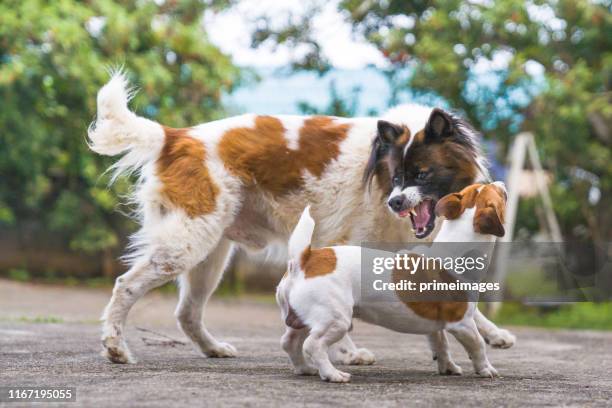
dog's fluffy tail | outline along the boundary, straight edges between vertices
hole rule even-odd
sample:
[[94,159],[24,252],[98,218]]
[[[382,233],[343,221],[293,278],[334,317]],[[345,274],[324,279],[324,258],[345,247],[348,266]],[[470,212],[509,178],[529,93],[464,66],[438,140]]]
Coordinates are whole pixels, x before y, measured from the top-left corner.
[[138,116],[128,109],[128,102],[134,95],[134,89],[130,89],[125,73],[120,70],[113,73],[109,82],[100,89],[97,96],[97,119],[90,127],[88,131],[89,147],[98,154],[112,156],[122,154],[125,155],[110,168],[113,173],[112,182],[122,173],[135,170],[158,157],[164,144],[165,136],[163,127],[154,121]]
[[[311,244],[313,234],[315,226],[315,222],[310,215],[310,206],[307,206],[304,210],[296,226],[293,231],[289,241],[288,249],[289,253],[289,259],[294,262],[294,265],[298,265],[302,254]],[[298,270],[298,267],[293,269]]]

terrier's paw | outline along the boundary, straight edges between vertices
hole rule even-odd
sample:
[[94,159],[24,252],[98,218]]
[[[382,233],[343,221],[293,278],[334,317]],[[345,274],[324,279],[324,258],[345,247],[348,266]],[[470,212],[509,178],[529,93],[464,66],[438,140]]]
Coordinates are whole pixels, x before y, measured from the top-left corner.
[[210,358],[232,358],[237,356],[237,352],[236,348],[232,345],[228,343],[222,342],[218,342],[212,347],[203,352]]
[[488,364],[488,366],[487,366],[482,369],[478,370],[476,374],[481,377],[486,378],[492,378],[499,377],[499,375],[497,371],[492,365]]
[[351,365],[371,365],[375,363],[376,359],[374,354],[366,348],[361,348],[349,353],[349,357],[348,364]]
[[506,349],[512,347],[516,341],[516,337],[512,333],[504,329],[500,329],[488,336],[487,336],[486,340],[492,347],[497,348]]
[[462,368],[456,364],[452,361],[446,361],[446,362],[438,360],[438,370],[440,375],[462,375]]
[[350,381],[351,377],[352,376],[348,373],[337,370],[324,374],[321,374],[321,379],[325,381],[336,383],[346,383]]
[[118,364],[133,364],[137,362],[132,356],[125,342],[121,338],[117,337],[104,337],[102,343],[104,348],[102,352],[102,356],[106,357],[110,362]]

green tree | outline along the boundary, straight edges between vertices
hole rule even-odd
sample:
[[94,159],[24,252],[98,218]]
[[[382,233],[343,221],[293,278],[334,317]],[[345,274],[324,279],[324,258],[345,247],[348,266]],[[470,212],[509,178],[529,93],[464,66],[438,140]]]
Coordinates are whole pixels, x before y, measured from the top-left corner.
[[326,115],[346,117],[356,116],[358,111],[359,94],[361,93],[360,87],[353,87],[350,91],[348,97],[343,97],[338,90],[336,83],[332,81],[329,86],[329,96],[330,100],[328,104],[322,108],[314,105],[306,101],[302,101],[298,102],[298,109],[302,114],[309,115]]
[[240,71],[208,39],[202,25],[202,15],[206,7],[224,8],[225,2],[179,1],[158,2],[126,1],[122,2],[61,0],[51,2],[40,0],[17,0],[0,2],[0,228],[22,232],[26,230],[51,231],[71,250],[93,254],[114,248],[131,225],[117,212],[118,196],[127,192],[129,183],[119,182],[110,191],[106,186],[106,178],[99,177],[113,160],[94,155],[86,146],[86,131],[95,114],[96,91],[108,80],[108,68],[124,65],[140,89],[132,106],[146,116],[172,126],[181,126],[219,117],[222,113],[221,95],[235,86],[240,79]]
[[[565,235],[602,240],[612,239],[612,131],[611,85],[612,81],[612,3],[608,0],[527,0],[465,1],[454,0],[422,1],[387,0],[381,1],[342,0],[338,5],[356,33],[379,48],[389,63],[388,75],[394,87],[443,97],[452,108],[462,111],[485,135],[498,141],[503,154],[519,130],[534,131],[544,165],[553,173],[555,180],[552,192]],[[307,44],[312,51],[294,65],[297,69],[329,70],[329,63],[312,34],[312,22],[320,4],[315,4],[302,20],[278,30],[262,23],[254,36],[254,45],[267,41]],[[401,79],[407,69],[410,73],[407,80]]]

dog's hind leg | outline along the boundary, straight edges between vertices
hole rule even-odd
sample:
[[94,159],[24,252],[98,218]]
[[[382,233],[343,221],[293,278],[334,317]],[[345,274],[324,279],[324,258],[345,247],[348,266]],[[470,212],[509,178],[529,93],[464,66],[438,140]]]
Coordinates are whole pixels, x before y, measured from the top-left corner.
[[203,316],[204,308],[209,298],[217,286],[227,265],[232,249],[232,242],[224,238],[208,256],[205,261],[201,262],[187,273],[179,277],[180,299],[175,313],[180,327],[183,331],[199,348],[207,357],[236,357],[236,349],[230,344],[217,341],[208,331],[203,323]]
[[441,330],[433,333],[427,336],[430,347],[432,351],[433,359],[437,362],[439,374],[444,375],[461,375],[462,371],[461,367],[454,363],[449,350],[448,341],[445,331]]
[[115,363],[135,363],[136,361],[131,354],[124,339],[124,327],[128,312],[135,302],[149,290],[171,280],[173,276],[161,273],[146,259],[140,259],[127,272],[116,279],[112,296],[102,315],[102,333],[103,355]]
[[205,258],[210,251],[217,246],[222,234],[223,228],[215,219],[204,217],[193,219],[181,214],[175,213],[167,216],[151,227],[141,230],[136,241],[139,248],[132,267],[123,275],[117,278],[111,299],[103,314],[102,341],[104,348],[103,354],[111,361],[117,363],[131,363],[135,361],[131,355],[124,339],[124,327],[129,311],[135,302],[151,290],[173,279],[194,267]]
[[329,350],[329,353],[331,361],[337,364],[352,365],[370,365],[374,364],[376,360],[374,354],[366,348],[358,348],[347,333],[341,340],[331,346]]
[[349,373],[343,372],[334,367],[329,358],[328,352],[330,346],[344,337],[348,330],[349,324],[344,324],[338,321],[333,321],[319,327],[313,327],[310,333],[304,342],[303,349],[308,362],[317,367],[320,376],[322,380],[332,382],[349,382],[351,377]]
[[501,348],[503,349],[512,347],[516,343],[516,338],[512,333],[505,329],[501,329],[488,319],[476,307],[474,314],[474,319],[479,332],[488,344],[495,348]]
[[305,340],[308,335],[308,328],[294,329],[290,327],[286,327],[286,330],[281,339],[281,346],[288,355],[295,369],[295,373],[299,375],[313,375],[317,374],[317,369],[306,362],[303,352],[303,345]]
[[498,372],[490,363],[487,357],[485,343],[482,337],[478,332],[477,327],[473,318],[467,318],[457,323],[448,324],[447,329],[462,345],[468,353],[472,361],[476,374],[482,377],[494,378],[498,376]]

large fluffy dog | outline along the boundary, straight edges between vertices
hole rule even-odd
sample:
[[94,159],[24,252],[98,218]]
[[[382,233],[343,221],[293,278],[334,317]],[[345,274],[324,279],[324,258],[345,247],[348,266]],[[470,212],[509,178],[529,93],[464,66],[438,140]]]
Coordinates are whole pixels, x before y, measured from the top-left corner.
[[[130,96],[125,77],[117,73],[98,93],[98,118],[89,131],[90,147],[101,155],[124,155],[114,166],[115,176],[125,171],[136,170],[140,176],[134,199],[139,204],[142,228],[134,237],[127,257],[131,263],[130,269],[116,281],[112,297],[103,315],[103,343],[107,357],[113,362],[124,363],[133,361],[124,339],[123,328],[128,313],[133,304],[148,291],[176,278],[180,280],[180,299],[176,313],[180,326],[189,338],[209,357],[233,357],[237,351],[229,344],[217,341],[204,327],[202,319],[205,304],[219,282],[234,243],[253,249],[262,249],[274,241],[285,243],[306,202],[310,204],[319,227],[312,241],[315,246],[368,241],[404,242],[427,237],[436,227],[433,205],[440,197],[486,178],[475,132],[463,121],[441,110],[414,105],[402,107],[389,112],[384,121],[371,118],[348,119],[322,116],[269,116],[243,115],[183,129],[169,128],[134,114],[126,107]],[[510,346],[509,335],[480,315],[479,330],[493,345]],[[360,362],[350,339],[346,338],[341,349],[348,350],[348,362]]]

